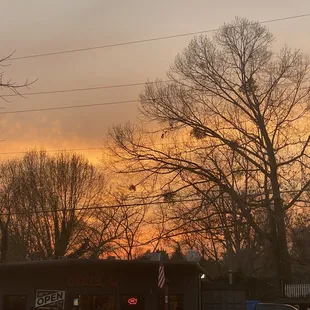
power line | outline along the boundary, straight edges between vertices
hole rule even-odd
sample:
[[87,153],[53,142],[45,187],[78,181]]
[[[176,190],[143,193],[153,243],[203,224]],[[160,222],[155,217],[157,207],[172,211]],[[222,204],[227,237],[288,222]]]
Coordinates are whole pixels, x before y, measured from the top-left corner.
[[[23,96],[27,96],[38,95],[49,94],[66,93],[71,92],[88,91],[104,89],[120,88],[127,87],[142,86],[148,84],[154,84],[155,82],[150,81],[152,82],[142,82],[134,83],[122,84],[118,84],[103,86],[94,87],[80,88],[65,89],[59,90],[60,89],[55,90],[45,91],[34,92],[24,93],[16,93],[12,94],[2,95],[0,97],[4,97]],[[167,81],[162,81],[165,82],[172,82],[169,80]]]
[[[85,104],[81,105],[63,106],[58,107],[40,108],[36,109],[18,110],[0,112],[0,116],[2,114],[16,114],[21,113],[40,112],[45,111],[60,110],[71,109],[82,108],[95,107],[102,106],[115,105],[122,104],[135,103],[139,103],[140,101],[141,100],[133,99],[134,100],[117,101],[111,102],[107,102],[95,104]],[[62,90],[58,90],[46,92],[43,92],[31,93],[36,95],[43,94],[72,91],[89,90],[91,90],[91,88],[87,88],[89,89],[82,89]],[[119,87],[123,87],[123,85],[129,86],[132,85],[144,85],[148,83],[156,83],[157,82],[147,82],[147,83],[125,84],[110,86],[102,87],[104,88]],[[168,81],[161,81],[165,83],[169,82],[173,82],[170,80],[166,80]],[[309,87],[302,87],[304,88],[299,88],[302,89],[309,89]],[[154,99],[150,99],[148,100],[152,100]]]
[[32,109],[22,110],[18,110],[10,111],[0,112],[0,114],[12,114],[25,113],[36,112],[47,111],[58,110],[71,109],[82,108],[93,107],[104,106],[121,104],[136,103],[140,102],[138,101],[140,100],[127,100],[125,101],[121,101],[107,102],[95,104],[86,104],[80,105],[64,106],[56,107],[44,108]]
[[[67,148],[61,149],[49,149],[45,150],[43,147],[43,151],[47,153],[67,152],[84,151],[93,151],[91,150],[98,151],[102,151],[103,149],[103,147],[90,147],[86,148],[75,148],[65,149]],[[4,152],[0,152],[0,156],[3,155],[7,155],[26,154],[32,151],[31,150],[31,149],[27,151],[18,151]],[[0,140],[0,142],[3,142],[7,140],[5,140]],[[175,144],[170,144],[173,145]]]
[[[77,211],[100,210],[104,209],[127,208],[134,208],[144,206],[154,205],[167,204],[177,203],[194,202],[198,202],[198,201],[202,202],[203,199],[199,198],[194,198],[192,199],[187,199],[167,201],[160,201],[146,202],[136,203],[112,205],[106,205],[87,207],[74,208],[74,210],[65,208],[50,210],[37,210],[9,212],[7,213],[0,213],[0,216],[25,215],[38,214],[42,214],[58,212],[73,211]],[[280,192],[283,194],[286,193],[297,193],[300,191],[298,190],[285,190]],[[143,197],[139,199],[147,199],[150,197]],[[249,196],[253,196],[253,195],[257,196],[257,194],[249,194]],[[263,192],[262,194],[258,194],[260,195],[264,194]]]
[[[104,149],[101,147],[90,147],[88,148],[80,148],[62,149],[56,149],[44,150],[44,152],[48,153],[65,152],[65,151],[68,152],[82,151],[95,150],[101,151]],[[9,155],[22,154],[26,154],[30,152],[31,152],[31,150],[29,151],[19,151],[5,152],[1,152],[0,155]],[[0,142],[2,141],[1,139]],[[4,139],[3,141],[5,141]]]
[[[107,89],[119,88],[128,87],[141,86],[149,84],[155,84],[158,82],[156,81],[149,81],[145,82],[130,83],[124,84],[118,84],[93,87],[80,88],[62,89],[58,89],[46,91],[42,91],[25,93],[17,93],[2,95],[0,95],[0,99],[2,97],[13,97],[20,96],[24,97],[36,95],[55,94],[62,93],[79,92],[96,90]],[[171,80],[159,80],[159,82],[164,83],[170,83],[175,81]],[[288,83],[285,85],[291,85],[295,83],[293,83]],[[5,109],[5,107],[0,107],[0,109]],[[185,79],[181,79],[180,81],[184,80],[185,82]],[[307,87],[306,87],[302,89],[307,89]]]
[[[181,37],[193,36],[194,35],[212,32],[219,30],[219,28],[214,28],[216,29],[211,29],[193,32],[184,33],[167,36],[157,37],[145,39],[130,41],[103,45],[83,48],[67,50],[62,51],[45,53],[28,55],[10,58],[10,60],[16,60],[33,58],[49,56],[65,54],[79,52],[109,48],[123,46],[137,44],[149,42],[164,40]],[[310,13],[307,14],[297,15],[268,20],[262,21],[258,23],[263,24],[277,22],[294,19],[309,17]]]
[[[130,204],[112,205],[95,206],[89,207],[74,208],[74,211],[79,211],[98,210],[105,209],[126,208],[132,208],[151,205],[166,204],[177,203],[190,202],[201,201],[201,199],[200,199],[194,198],[196,199],[190,199],[170,201],[162,201],[150,202],[134,203]],[[60,208],[62,209],[48,210],[35,210],[15,212],[1,213],[0,212],[0,216],[24,215],[37,214],[53,213],[56,212],[73,211],[72,209]]]
[[[95,151],[102,151],[103,149],[103,147],[89,147],[87,148],[75,148],[65,149],[67,148],[61,149],[46,149],[48,150],[43,149],[44,152],[48,153],[67,152],[90,151],[94,150]],[[0,152],[0,156],[3,155],[9,155],[26,154],[32,151],[31,150],[31,149],[27,151],[18,151],[4,152]],[[0,142],[3,142],[7,140],[5,140],[0,140]],[[173,145],[175,144],[170,144]]]
[[[89,91],[105,89],[121,88],[126,87],[143,86],[149,84],[156,84],[157,82],[158,81],[148,81],[146,82],[142,82],[132,83],[122,84],[106,85],[94,87],[79,88],[63,89],[58,89],[46,91],[42,91],[25,93],[17,93],[2,95],[0,95],[0,99],[2,97],[13,97],[20,96],[24,97],[36,95],[54,94],[63,93],[78,92]],[[158,82],[165,83],[170,83],[175,81],[170,79],[171,80],[159,80]],[[288,85],[292,85],[295,83],[289,83],[285,84],[282,84],[282,86]],[[185,81],[185,78],[178,81],[180,82],[183,80]],[[0,107],[0,109],[5,109],[5,107]],[[306,89],[309,87],[305,87],[301,89]]]

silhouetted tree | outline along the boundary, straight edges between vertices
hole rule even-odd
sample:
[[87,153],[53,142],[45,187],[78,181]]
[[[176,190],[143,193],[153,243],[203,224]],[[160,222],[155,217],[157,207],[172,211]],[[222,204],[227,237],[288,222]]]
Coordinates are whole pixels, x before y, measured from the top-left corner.
[[[12,173],[12,169],[14,169],[13,163],[2,167],[2,171],[1,182],[1,204],[0,209],[5,215],[0,216],[0,255],[0,262],[4,262],[6,259],[8,251],[9,235],[9,227],[11,218],[10,213],[14,197],[13,193],[14,189],[12,183],[12,177],[8,177],[8,174]],[[24,83],[19,84],[9,79],[10,80],[4,79],[5,72],[0,72],[0,87],[2,91],[10,90],[13,94],[20,95],[20,90],[28,87],[36,81],[29,82],[27,79]],[[0,67],[6,67],[10,64],[8,62],[13,54],[13,53],[0,59]],[[0,98],[5,101],[9,101],[5,98],[9,95],[0,93]]]
[[185,258],[180,247],[176,247],[174,251],[171,255],[170,260],[177,261],[184,261],[184,257]]
[[85,244],[89,227],[89,220],[95,212],[93,207],[100,205],[104,194],[105,184],[103,175],[96,170],[86,159],[81,156],[64,152],[54,156],[48,156],[45,151],[38,152],[34,151],[26,154],[22,160],[16,162],[17,168],[14,177],[14,214],[12,218],[11,229],[15,239],[22,241],[27,249],[27,254],[35,253],[42,258],[57,258],[77,251],[82,254],[81,245],[86,253]]
[[[20,90],[27,88],[33,84],[36,80],[30,82],[27,80],[23,83],[19,83],[15,82],[10,79],[5,79],[5,72],[3,71],[1,72],[0,73],[0,87],[3,92],[4,89],[4,91],[8,90],[12,92],[12,93],[16,95],[20,95]],[[0,66],[3,67],[7,67],[9,66],[9,62],[14,53],[10,54],[10,55],[0,58]],[[6,97],[7,95],[0,94],[0,98],[1,98],[6,101],[7,101]]]
[[[271,49],[273,37],[264,25],[243,19],[236,19],[233,23],[225,25],[210,39],[205,36],[194,38],[182,54],[178,55],[168,75],[171,81],[165,82],[148,83],[141,95],[141,110],[149,121],[154,120],[161,124],[166,137],[171,137],[167,144],[154,145],[149,133],[147,137],[135,126],[128,125],[115,127],[111,135],[115,144],[111,145],[111,149],[118,158],[123,160],[122,171],[128,173],[149,173],[149,178],[164,177],[175,193],[173,201],[177,196],[195,198],[201,201],[201,207],[207,207],[210,200],[216,195],[228,197],[242,219],[261,240],[269,242],[273,251],[272,255],[276,263],[278,280],[290,281],[292,277],[288,248],[285,222],[286,212],[297,204],[310,184],[310,179],[300,186],[299,177],[300,165],[309,153],[309,135],[303,123],[309,108],[309,58],[298,51],[294,51],[284,48],[276,55]],[[263,213],[268,226],[262,225],[261,219],[256,217],[258,211]],[[293,195],[287,195],[282,192],[286,189],[292,190]],[[256,189],[248,196],[246,188]],[[153,134],[158,136],[158,125]]]

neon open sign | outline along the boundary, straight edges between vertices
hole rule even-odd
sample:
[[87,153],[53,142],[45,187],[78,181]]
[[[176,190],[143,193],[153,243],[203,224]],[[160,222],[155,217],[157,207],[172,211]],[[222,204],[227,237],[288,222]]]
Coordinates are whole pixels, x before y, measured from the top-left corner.
[[128,299],[128,304],[131,305],[137,305],[138,301],[138,299],[133,297]]

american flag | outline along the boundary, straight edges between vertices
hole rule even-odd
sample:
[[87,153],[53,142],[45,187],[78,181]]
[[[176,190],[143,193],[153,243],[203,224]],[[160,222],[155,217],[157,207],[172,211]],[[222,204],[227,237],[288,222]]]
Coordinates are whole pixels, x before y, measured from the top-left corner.
[[162,289],[164,287],[165,283],[165,275],[163,262],[161,261],[159,266],[158,279],[158,287]]

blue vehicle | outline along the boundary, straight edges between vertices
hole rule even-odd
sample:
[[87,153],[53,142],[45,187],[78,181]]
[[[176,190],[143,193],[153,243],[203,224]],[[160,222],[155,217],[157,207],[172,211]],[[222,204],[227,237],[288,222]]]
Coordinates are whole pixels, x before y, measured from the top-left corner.
[[247,301],[247,305],[246,310],[296,310],[298,309],[290,305],[285,304],[273,303],[265,303],[258,301]]

